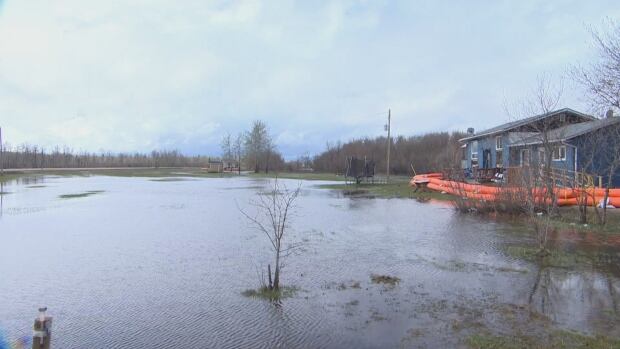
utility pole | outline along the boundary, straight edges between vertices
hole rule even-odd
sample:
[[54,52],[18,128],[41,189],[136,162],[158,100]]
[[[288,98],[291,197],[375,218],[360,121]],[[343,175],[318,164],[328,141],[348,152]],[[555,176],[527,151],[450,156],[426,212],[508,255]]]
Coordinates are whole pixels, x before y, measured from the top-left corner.
[[387,165],[386,172],[387,176],[386,183],[389,183],[390,175],[390,158],[391,138],[390,134],[391,128],[391,111],[392,110],[388,109],[388,122],[386,126],[385,127],[387,131]]
[[2,137],[2,130],[0,126],[0,176],[4,176],[3,156],[3,152]]

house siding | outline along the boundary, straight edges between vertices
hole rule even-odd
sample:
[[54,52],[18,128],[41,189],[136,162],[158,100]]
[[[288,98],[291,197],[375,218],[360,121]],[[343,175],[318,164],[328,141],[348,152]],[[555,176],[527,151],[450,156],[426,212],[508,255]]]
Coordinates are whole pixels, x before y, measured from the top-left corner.
[[[497,167],[498,153],[496,146],[496,137],[501,137],[503,146],[502,153],[502,158],[501,165],[504,167],[508,167],[510,163],[509,160],[507,142],[508,144],[508,138],[506,134],[496,135],[477,139],[478,165],[479,168],[493,168]],[[467,168],[472,168],[472,154],[474,141],[470,141],[466,143],[466,152],[467,156],[466,163]],[[490,161],[485,164],[485,151],[490,152]]]
[[[607,148],[606,143],[610,143],[611,140],[601,138],[595,145],[588,141],[588,137],[592,137],[592,133],[591,134],[583,135],[570,140],[570,144],[577,149],[577,167],[578,171],[583,171],[587,173],[595,173],[602,177],[603,185],[607,184],[608,177],[606,171],[604,170],[609,164],[609,158],[607,157],[605,152]],[[620,169],[617,169],[611,179],[612,187],[620,187]],[[586,159],[584,154],[593,153],[594,156],[592,160],[593,164],[588,168],[584,168],[584,165],[590,161],[590,159]],[[595,146],[601,150],[600,152],[592,151],[586,148],[590,146]]]

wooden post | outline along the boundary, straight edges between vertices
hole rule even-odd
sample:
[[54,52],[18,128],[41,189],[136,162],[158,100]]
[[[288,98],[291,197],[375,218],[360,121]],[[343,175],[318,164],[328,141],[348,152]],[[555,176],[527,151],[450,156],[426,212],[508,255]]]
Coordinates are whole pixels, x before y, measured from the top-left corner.
[[32,349],[50,349],[51,347],[52,321],[52,317],[46,315],[47,307],[42,307],[44,308],[39,308],[39,315],[34,322],[32,344]]

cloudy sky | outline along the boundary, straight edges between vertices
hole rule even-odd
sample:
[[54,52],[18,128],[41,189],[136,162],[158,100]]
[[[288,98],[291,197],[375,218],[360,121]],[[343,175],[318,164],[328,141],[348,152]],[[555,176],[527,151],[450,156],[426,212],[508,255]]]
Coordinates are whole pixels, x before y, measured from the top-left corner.
[[[587,26],[600,26],[604,18],[620,19],[620,5],[617,0],[601,1],[332,1],[78,0],[0,0],[0,121],[6,141],[12,144],[67,145],[77,150],[148,151],[155,149],[178,149],[189,154],[217,154],[222,134],[244,131],[255,118],[265,120],[286,158],[323,150],[326,142],[382,134],[387,108],[393,111],[393,133],[410,135],[443,130],[463,130],[469,126],[481,129],[505,120],[504,101],[521,98],[543,72],[560,78],[569,64],[594,59]],[[587,104],[571,84],[566,82],[562,105],[587,111]]]

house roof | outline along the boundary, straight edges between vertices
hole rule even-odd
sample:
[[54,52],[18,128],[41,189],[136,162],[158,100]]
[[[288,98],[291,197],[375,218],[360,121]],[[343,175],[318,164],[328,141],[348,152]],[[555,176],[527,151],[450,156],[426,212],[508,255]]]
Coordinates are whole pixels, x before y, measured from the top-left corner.
[[[620,123],[620,117],[609,117],[611,118],[597,119],[593,121],[573,124],[568,125],[552,130],[547,133],[548,142],[561,142],[592,132],[601,128],[613,125]],[[543,141],[539,135],[534,135],[525,139],[520,142],[515,143],[515,145],[540,144]]]
[[591,121],[596,120],[596,118],[592,116],[579,112],[569,108],[561,109],[546,113],[537,115],[514,121],[510,122],[494,127],[487,129],[473,135],[460,139],[461,142],[466,141],[472,140],[508,131],[515,128],[526,125],[530,123],[534,122],[563,113],[567,113],[575,115]]

